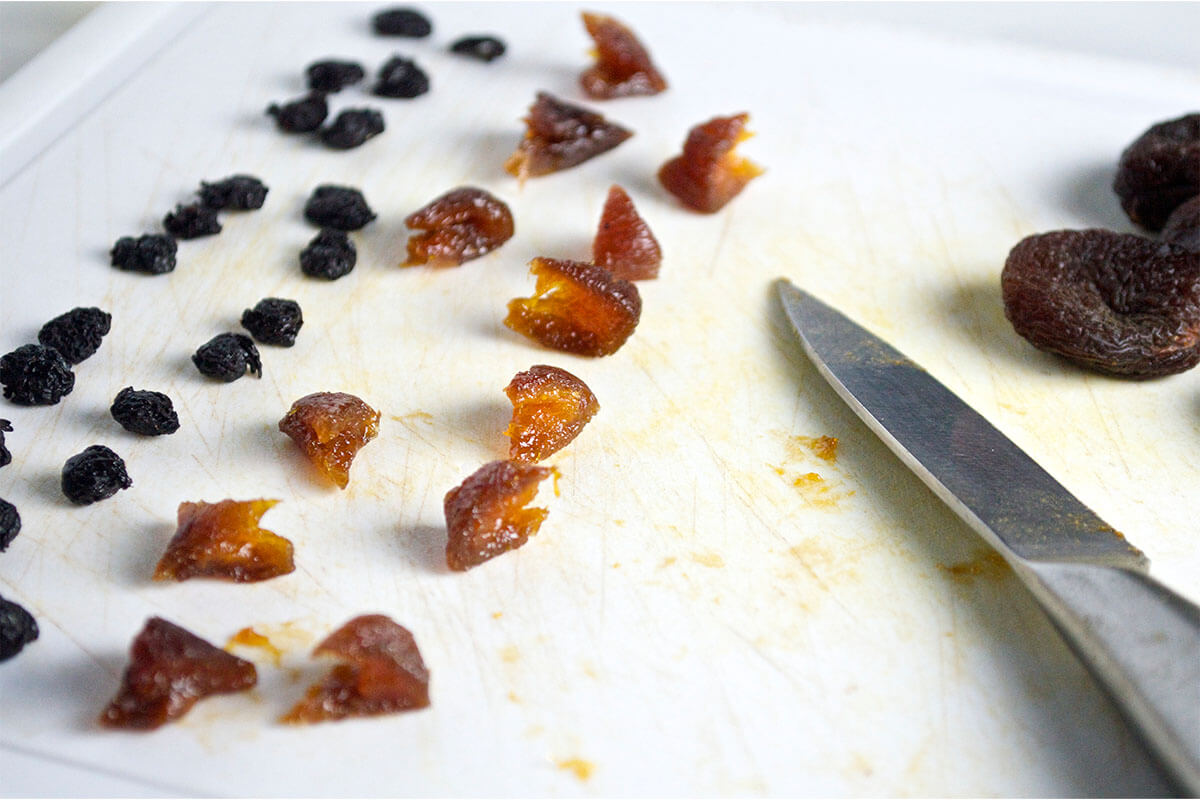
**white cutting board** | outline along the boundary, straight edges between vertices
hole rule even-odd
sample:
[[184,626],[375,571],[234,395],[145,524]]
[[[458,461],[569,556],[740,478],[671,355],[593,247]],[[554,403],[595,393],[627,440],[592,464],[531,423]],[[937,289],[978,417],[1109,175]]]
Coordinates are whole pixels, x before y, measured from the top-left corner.
[[[581,103],[575,77],[590,62],[575,5],[430,4],[435,36],[419,42],[373,38],[366,23],[376,6],[227,4],[183,11],[186,29],[0,188],[0,350],[31,341],[42,322],[78,304],[110,310],[114,326],[97,355],[77,367],[77,389],[54,408],[1,407],[15,461],[0,471],[0,494],[20,507],[24,532],[0,559],[0,591],[37,615],[42,638],[0,669],[0,747],[125,779],[158,795],[1133,795],[1167,790],[1132,736],[1010,572],[989,566],[986,548],[846,410],[805,358],[776,305],[770,282],[784,274],[886,337],[960,394],[1151,557],[1153,574],[1194,600],[1200,599],[1195,500],[1200,464],[1200,372],[1139,384],[1090,375],[1027,346],[1004,321],[997,278],[1008,249],[1025,235],[1054,228],[1102,226],[1131,231],[1108,187],[1119,151],[1151,123],[1196,109],[1197,76],[1150,66],[830,24],[800,25],[772,7],[605,4],[640,33],[672,83],[664,96],[588,104],[637,132],[619,149],[572,170],[519,185],[501,170],[538,88]],[[536,362],[564,366],[592,386],[602,410],[576,441],[552,459],[563,477],[539,496],[550,516],[529,545],[463,575],[445,569],[442,495],[483,463],[506,455],[507,380]],[[534,256],[586,258],[607,188],[615,181],[628,189],[667,253],[660,280],[640,284],[645,308],[636,334],[614,357],[587,360],[542,349],[502,326],[507,299],[532,292],[526,264]],[[285,651],[282,670],[259,652],[260,687],[248,695],[205,700],[181,721],[150,735],[100,731],[92,721],[116,689],[131,638],[149,615],[162,615],[217,643],[252,624]],[[335,626],[362,612],[385,612],[413,631],[432,673],[432,707],[419,713],[295,729],[275,723],[319,670],[306,653]],[[296,543],[297,572],[259,585],[149,582],[182,500],[281,498],[263,524]],[[389,130],[356,151],[336,152],[278,133],[262,109],[302,93],[302,68],[322,56],[358,57],[372,70],[397,51],[429,70],[434,90],[409,103],[344,91],[332,104],[381,106]],[[405,214],[463,183],[488,188],[511,204],[518,232],[500,251],[454,270],[401,269]],[[157,278],[119,273],[106,263],[114,239],[147,231],[200,183],[236,172],[258,174],[272,189],[261,212],[227,216],[221,236],[181,244],[177,271]],[[694,123],[745,110],[757,135],[740,148],[767,172],[718,215],[687,213],[653,179]],[[355,392],[383,412],[381,435],[361,452],[344,493],[317,484],[276,424],[293,400],[316,389]],[[298,299],[307,320],[294,349],[263,347],[264,377],[217,385],[196,374],[189,354],[264,295]],[[295,257],[314,232],[299,215],[307,193],[324,181],[360,186],[380,218],[359,235],[359,267],[334,284],[304,279]],[[73,508],[58,493],[58,473],[65,458],[96,442],[124,455],[135,486],[95,506]],[[169,392],[184,426],[173,436],[146,440],[120,430],[106,408],[124,385]],[[485,66],[443,52],[458,35],[489,32],[508,41],[509,55]],[[837,462],[819,460],[799,437],[837,436]],[[162,45],[146,36],[119,51]]]

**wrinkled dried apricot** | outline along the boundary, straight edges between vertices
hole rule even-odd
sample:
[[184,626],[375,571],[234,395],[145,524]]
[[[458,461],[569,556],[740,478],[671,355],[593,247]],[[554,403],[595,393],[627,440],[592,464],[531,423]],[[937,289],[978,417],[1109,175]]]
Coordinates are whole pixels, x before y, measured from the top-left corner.
[[481,189],[473,187],[461,187],[444,194],[406,218],[405,225],[421,232],[411,236],[407,243],[408,258],[405,265],[429,264],[436,267],[460,265],[494,250],[510,239],[514,232],[514,221],[508,206],[500,199]]
[[479,565],[503,553],[521,547],[536,533],[547,514],[547,509],[525,507],[534,499],[541,481],[554,474],[554,469],[516,461],[494,461],[483,466],[445,496],[444,507],[448,536],[446,551],[447,566],[452,570],[463,571]]
[[657,94],[667,89],[667,82],[652,61],[647,50],[629,28],[614,18],[606,15],[583,12],[582,17],[585,27],[595,46],[596,63],[581,74],[580,83],[585,93],[591,97],[598,99]]
[[632,131],[609,121],[602,115],[577,106],[562,102],[545,92],[539,92],[525,119],[527,129],[516,150],[505,163],[506,171],[522,180],[528,177],[545,175],[575,166],[616,147],[632,136]]
[[658,172],[659,182],[686,206],[700,212],[715,213],[742,191],[749,182],[764,172],[760,167],[736,154],[734,150],[738,144],[752,135],[744,129],[749,117],[745,112],[730,117],[717,117],[691,129],[684,144],[682,154],[667,161]]
[[381,414],[354,395],[335,392],[317,392],[297,400],[279,424],[279,430],[291,437],[321,473],[340,488],[345,489],[348,484],[350,467],[359,450],[377,435]]
[[199,700],[209,695],[239,692],[254,686],[258,680],[254,664],[226,652],[177,625],[158,617],[152,617],[132,643],[129,662],[125,670],[119,691],[98,720],[103,727],[151,730],[185,714]]
[[573,440],[599,409],[599,404],[589,387],[578,377],[563,369],[547,365],[534,365],[529,370],[518,373],[504,390],[513,405],[513,415],[505,434],[511,439],[509,454],[510,459],[535,463],[552,455]]
[[509,302],[504,325],[553,349],[584,356],[605,356],[616,352],[634,331],[640,318],[641,300],[636,285],[616,277],[605,268],[584,262],[535,257],[530,263],[531,271],[536,277],[535,296],[528,298],[515,298]]
[[224,500],[216,503],[198,502],[182,502],[177,511],[177,530],[157,566],[153,578],[157,581],[173,580],[182,581],[197,577],[215,578],[239,582],[256,582],[294,572],[293,547],[289,540],[259,526],[260,517],[280,501],[260,499],[247,501]]
[[613,185],[609,190],[593,245],[593,263],[606,268],[618,278],[631,281],[656,278],[662,261],[661,247],[646,222],[638,213],[632,200],[622,187]]
[[356,617],[331,634],[314,649],[313,656],[332,656],[343,662],[334,667],[322,680],[308,689],[305,697],[280,719],[287,723],[311,723],[355,717],[373,716],[429,707],[429,673],[411,633],[384,615],[374,614]]
[[1179,118],[1159,123],[1150,127],[1122,153],[1113,186],[1125,211],[1132,221],[1152,231],[1160,230],[1171,213],[1179,204],[1200,193],[1200,113],[1192,113]]
[[1200,195],[1198,195],[1178,206],[1167,219],[1161,231],[1161,240],[1167,242],[1178,245],[1193,251],[1200,251]]
[[1011,250],[1001,275],[1005,313],[1017,332],[1040,349],[1055,353],[1097,371],[1132,378],[1149,378],[1181,372],[1200,363],[1200,257],[1183,248],[1155,242],[1139,236],[1100,230],[1050,232],[1025,238]]

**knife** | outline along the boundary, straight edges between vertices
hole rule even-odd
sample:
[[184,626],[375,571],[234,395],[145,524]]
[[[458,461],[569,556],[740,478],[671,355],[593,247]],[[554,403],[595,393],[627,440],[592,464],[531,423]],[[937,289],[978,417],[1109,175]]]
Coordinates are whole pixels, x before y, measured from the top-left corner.
[[1193,796],[1200,794],[1200,608],[1148,576],[1148,558],[1077,499],[997,429],[914,362],[837,311],[781,278],[776,286],[782,305],[818,371],[877,436],[946,504],[1005,558],[1039,603],[1066,642],[1102,686],[1182,790]]

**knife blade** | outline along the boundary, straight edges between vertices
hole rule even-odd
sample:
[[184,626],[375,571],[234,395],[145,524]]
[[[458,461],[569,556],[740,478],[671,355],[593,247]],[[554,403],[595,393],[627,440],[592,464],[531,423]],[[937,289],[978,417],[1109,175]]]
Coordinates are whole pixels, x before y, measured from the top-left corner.
[[1040,604],[1064,639],[1101,685],[1183,791],[1193,795],[1200,793],[1200,608],[1148,576],[1146,556],[1063,487],[1035,461],[931,375],[890,345],[783,278],[775,286],[786,314],[819,372],[865,423],[929,488],[1004,557]]

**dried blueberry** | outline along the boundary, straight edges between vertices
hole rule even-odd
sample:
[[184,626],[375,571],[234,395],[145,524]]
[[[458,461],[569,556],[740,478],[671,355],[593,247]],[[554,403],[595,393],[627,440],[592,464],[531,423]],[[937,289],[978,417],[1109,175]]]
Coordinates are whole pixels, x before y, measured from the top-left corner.
[[362,66],[356,62],[333,60],[326,60],[313,63],[305,70],[310,90],[328,93],[334,93],[365,78],[365,72]]
[[322,185],[317,187],[306,202],[304,214],[309,221],[323,228],[334,228],[344,231],[359,230],[377,217],[367,204],[364,195],[358,190],[348,187],[332,185]]
[[121,490],[131,487],[133,483],[127,473],[123,460],[113,450],[101,445],[93,445],[66,461],[61,474],[61,486],[63,494],[74,504],[87,505],[111,497]]
[[356,249],[346,232],[333,228],[324,228],[308,245],[300,254],[301,269],[305,275],[333,280],[340,278],[353,270],[356,262]]
[[26,609],[16,603],[0,597],[0,662],[9,659],[20,653],[24,646],[38,639],[39,631],[35,619]]
[[11,432],[13,429],[10,421],[5,419],[0,419],[0,467],[6,466],[13,460],[10,452],[7,448],[5,442],[5,432]]
[[1160,230],[1171,213],[1179,204],[1200,193],[1200,113],[1192,113],[1179,118],[1159,123],[1150,127],[1122,153],[1113,186],[1124,210],[1132,221],[1152,231]]
[[328,114],[328,106],[323,93],[313,92],[301,98],[281,105],[271,104],[265,113],[275,117],[278,129],[286,133],[307,133],[315,131],[321,126]]
[[177,244],[171,236],[160,234],[148,234],[137,238],[123,237],[116,242],[111,252],[111,265],[121,270],[140,272],[148,274],[161,274],[173,271],[176,266]]
[[201,203],[194,203],[187,205],[178,205],[174,211],[166,215],[163,220],[163,225],[167,232],[178,239],[191,239],[221,233],[222,227],[217,218],[217,210]]
[[372,90],[375,95],[392,98],[412,99],[429,91],[430,83],[428,76],[414,61],[395,55],[381,67],[377,77],[377,81]]
[[133,433],[149,436],[175,433],[180,426],[177,414],[169,397],[163,393],[147,390],[135,390],[131,387],[126,387],[119,392],[110,408],[111,416],[125,429]]
[[202,182],[198,193],[202,203],[209,208],[220,210],[255,210],[263,206],[268,189],[257,177],[238,173],[215,183]]
[[258,377],[262,377],[262,367],[258,350],[249,336],[233,333],[222,333],[200,347],[192,357],[193,362],[202,374],[225,382],[231,382],[245,375],[247,370]]
[[20,516],[15,506],[0,497],[0,552],[5,551],[19,533],[21,528],[21,521]]
[[254,308],[245,310],[241,318],[241,323],[260,343],[289,347],[293,346],[296,337],[303,323],[302,313],[299,304],[293,300],[277,298],[265,298],[257,303]]
[[68,363],[75,365],[87,359],[97,351],[104,335],[110,331],[111,315],[95,307],[77,307],[47,322],[39,331],[38,340],[43,346],[52,347],[58,351]]
[[380,35],[399,36],[413,38],[423,38],[429,36],[432,31],[432,26],[428,18],[416,10],[408,8],[394,8],[377,13],[373,18],[373,27],[375,32]]
[[75,378],[67,362],[57,350],[40,345],[26,344],[0,358],[0,382],[3,386],[4,397],[19,405],[52,405],[71,392],[74,386]]
[[371,138],[383,132],[385,128],[383,117],[379,111],[368,108],[348,109],[339,113],[332,123],[321,130],[319,136],[328,147],[341,150],[352,149],[359,146]]
[[463,37],[453,43],[450,48],[451,52],[486,62],[490,62],[503,55],[506,51],[506,45],[496,37],[484,35]]

